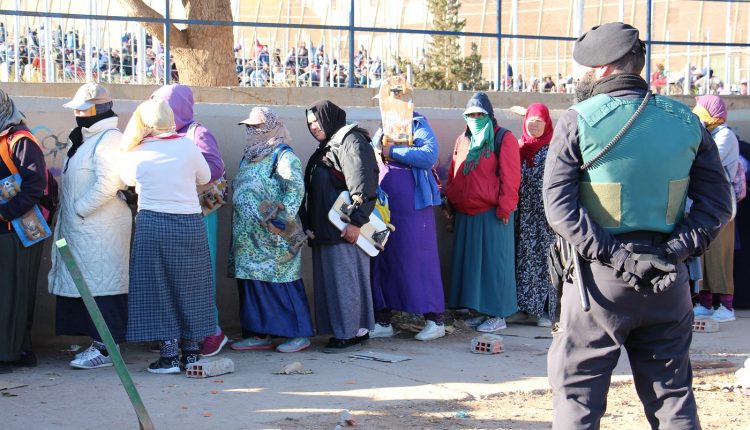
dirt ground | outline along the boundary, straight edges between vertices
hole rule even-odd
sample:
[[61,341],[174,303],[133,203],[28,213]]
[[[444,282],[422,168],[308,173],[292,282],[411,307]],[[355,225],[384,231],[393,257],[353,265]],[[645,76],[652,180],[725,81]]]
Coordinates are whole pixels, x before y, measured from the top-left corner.
[[[351,411],[356,426],[343,429],[502,429],[512,430],[523,429],[551,429],[552,402],[549,390],[524,393],[515,393],[487,398],[461,401],[407,403],[401,406],[379,410]],[[734,381],[734,368],[716,369],[695,370],[694,389],[698,404],[701,423],[704,429],[739,430],[750,430],[750,396],[743,395],[736,390],[727,389]],[[607,412],[602,421],[602,430],[640,430],[649,428],[632,383],[613,384],[609,392]],[[284,429],[334,429],[339,423],[339,414],[322,414],[300,420],[288,419],[272,424]]]
[[[535,390],[461,401],[417,402],[407,402],[399,406],[350,412],[356,422],[353,427],[342,425],[342,429],[395,429],[493,429],[504,430],[551,429],[552,405],[550,390]],[[702,429],[739,430],[750,430],[750,397],[733,388],[737,366],[725,361],[697,361],[692,362],[694,373],[694,390],[698,406]],[[601,430],[643,430],[649,428],[632,382],[613,383],[609,391],[607,412],[601,422]],[[340,414],[321,414],[299,419],[290,418],[272,423],[271,428],[294,429],[333,429],[340,424]],[[396,315],[395,325],[406,331],[417,331],[417,324],[408,315]],[[454,316],[448,313],[446,323],[453,324]],[[465,327],[460,324],[454,326]]]

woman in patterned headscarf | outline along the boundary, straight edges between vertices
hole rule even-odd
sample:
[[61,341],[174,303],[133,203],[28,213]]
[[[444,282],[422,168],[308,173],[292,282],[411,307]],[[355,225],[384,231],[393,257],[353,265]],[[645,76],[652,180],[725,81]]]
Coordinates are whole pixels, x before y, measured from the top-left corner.
[[[288,234],[300,223],[297,214],[304,195],[303,178],[300,161],[288,145],[291,140],[287,129],[270,109],[256,106],[247,118],[238,124],[246,126],[247,140],[239,170],[233,182],[233,200],[234,206],[232,245],[229,257],[230,276],[237,278],[243,339],[231,345],[233,350],[262,350],[274,348],[271,336],[280,336],[288,339],[276,347],[278,352],[296,352],[308,347],[313,332],[307,299],[300,271],[301,259],[300,247]],[[267,219],[275,207],[279,212],[275,217]]]
[[[703,256],[704,272],[704,280],[699,296],[699,302],[694,309],[695,318],[705,318],[709,317],[718,322],[725,322],[735,320],[733,305],[734,283],[733,271],[734,255],[735,224],[733,219],[724,227]],[[721,160],[728,179],[732,181],[735,177],[738,168],[739,152],[739,144],[736,135],[725,123],[727,118],[727,108],[721,97],[714,95],[696,96],[696,105],[693,110],[710,133],[717,146]],[[714,294],[718,294],[719,302],[718,308],[714,309]]]

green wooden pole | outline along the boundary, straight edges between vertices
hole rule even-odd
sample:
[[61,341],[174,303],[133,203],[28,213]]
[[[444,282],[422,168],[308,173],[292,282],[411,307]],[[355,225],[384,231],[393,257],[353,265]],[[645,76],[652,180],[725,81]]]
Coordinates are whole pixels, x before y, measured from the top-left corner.
[[86,307],[98,332],[107,348],[117,373],[133,406],[136,413],[142,430],[154,430],[154,426],[142,400],[129,373],[117,346],[93,297],[85,282],[78,266],[69,248],[65,239],[60,239],[55,243]]

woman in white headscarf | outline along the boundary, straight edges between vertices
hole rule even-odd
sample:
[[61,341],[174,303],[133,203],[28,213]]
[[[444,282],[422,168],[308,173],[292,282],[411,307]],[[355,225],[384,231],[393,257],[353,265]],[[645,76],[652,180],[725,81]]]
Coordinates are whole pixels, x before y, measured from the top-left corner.
[[[139,197],[130,269],[129,317],[127,339],[131,341],[147,341],[158,340],[160,344],[160,359],[151,364],[147,370],[152,373],[180,373],[181,368],[198,360],[199,342],[215,331],[214,295],[209,248],[200,205],[195,189],[196,185],[202,185],[210,181],[210,169],[200,151],[191,141],[176,133],[173,112],[166,102],[159,100],[148,100],[137,107],[125,130],[121,146],[125,151],[121,176],[124,183],[135,187]],[[178,342],[181,338],[182,359],[178,360]]]

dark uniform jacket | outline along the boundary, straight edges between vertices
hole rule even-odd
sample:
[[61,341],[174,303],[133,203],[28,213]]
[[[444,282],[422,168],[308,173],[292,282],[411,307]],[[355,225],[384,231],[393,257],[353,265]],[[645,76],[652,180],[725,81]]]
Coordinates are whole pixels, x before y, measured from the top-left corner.
[[[613,254],[621,244],[616,237],[594,222],[579,202],[579,168],[583,164],[578,141],[578,113],[572,109],[562,115],[557,123],[546,160],[543,191],[546,215],[551,228],[573,245],[584,258],[609,265]],[[692,255],[697,255],[705,251],[708,246],[731,216],[731,196],[728,183],[724,174],[717,148],[709,133],[704,129],[701,143],[691,168],[688,196],[693,202],[688,217],[678,224],[667,239],[667,251],[681,261]],[[633,88],[613,91],[607,94],[613,97],[645,97],[645,89]],[[654,130],[655,133],[670,133],[667,127],[662,130]]]

